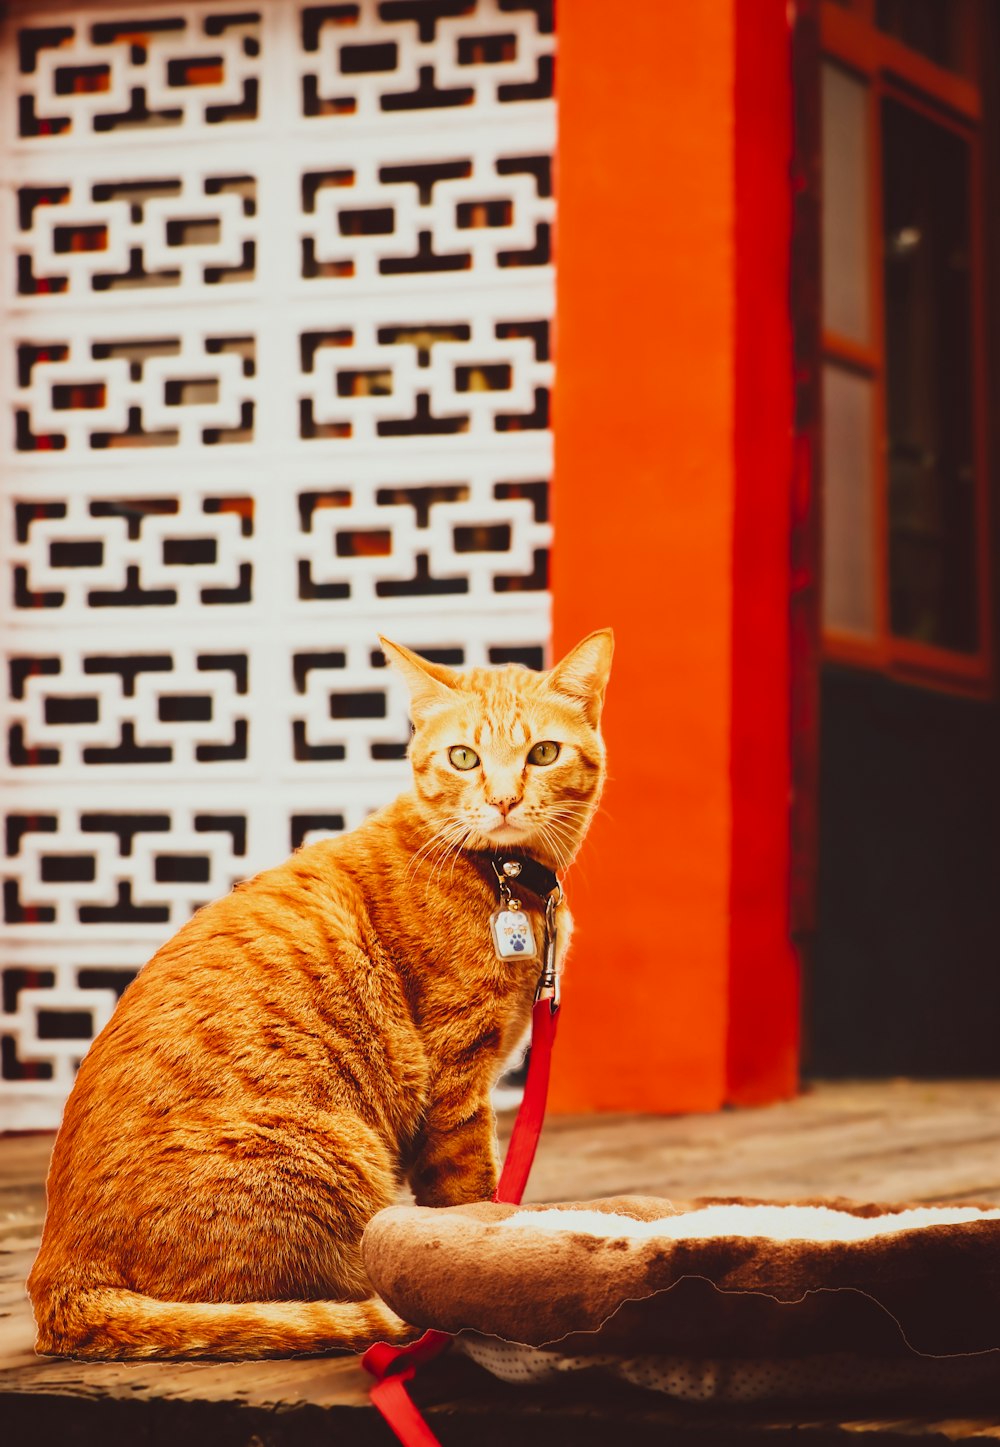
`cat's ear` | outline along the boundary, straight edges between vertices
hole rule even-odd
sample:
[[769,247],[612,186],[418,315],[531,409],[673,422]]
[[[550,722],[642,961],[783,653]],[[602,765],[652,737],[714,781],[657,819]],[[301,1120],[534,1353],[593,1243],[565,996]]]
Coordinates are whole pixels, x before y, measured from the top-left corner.
[[591,725],[596,727],[600,718],[610,671],[614,646],[614,636],[611,628],[592,632],[573,648],[548,674],[548,682],[552,689],[582,707]]
[[415,724],[419,724],[434,707],[453,700],[458,686],[458,676],[451,668],[426,660],[410,650],[379,635],[379,641],[387,660],[399,670],[408,686],[411,700],[411,715]]

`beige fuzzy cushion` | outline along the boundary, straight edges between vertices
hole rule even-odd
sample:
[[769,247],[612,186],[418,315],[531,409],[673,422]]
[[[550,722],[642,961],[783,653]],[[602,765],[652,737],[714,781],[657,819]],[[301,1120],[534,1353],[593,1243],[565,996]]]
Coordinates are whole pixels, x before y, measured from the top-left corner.
[[[987,1205],[921,1207],[811,1200],[791,1205],[728,1198],[700,1200],[683,1206],[656,1198],[624,1197],[552,1207],[524,1207],[487,1203],[443,1209],[396,1207],[378,1214],[365,1233],[362,1251],[375,1288],[398,1314],[418,1325],[463,1334],[469,1353],[502,1376],[535,1380],[588,1365],[611,1366],[632,1381],[689,1383],[673,1394],[719,1400],[719,1382],[738,1383],[736,1401],[753,1399],[762,1369],[768,1381],[758,1396],[792,1394],[809,1384],[862,1375],[894,1380],[1000,1381],[1000,1209]],[[927,1359],[961,1358],[942,1371]],[[509,1353],[503,1343],[542,1350]]]

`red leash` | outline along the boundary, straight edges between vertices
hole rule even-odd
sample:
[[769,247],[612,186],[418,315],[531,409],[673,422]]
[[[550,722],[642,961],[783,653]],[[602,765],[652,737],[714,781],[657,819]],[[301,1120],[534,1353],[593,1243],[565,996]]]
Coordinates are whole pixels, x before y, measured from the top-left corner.
[[[493,1201],[519,1204],[526,1186],[544,1120],[553,1046],[558,1019],[558,1007],[549,996],[535,1002],[532,1015],[531,1053],[525,1089]],[[375,1344],[362,1356],[362,1365],[377,1379],[370,1391],[371,1400],[404,1447],[441,1447],[439,1442],[408,1395],[405,1384],[415,1376],[418,1368],[444,1351],[453,1339],[449,1333],[430,1330],[414,1342],[400,1348],[384,1343]]]
[[552,1052],[558,1020],[558,1005],[550,998],[544,997],[535,1002],[532,1016],[531,1052],[525,1089],[493,1200],[497,1202],[520,1203],[530,1174],[544,1120],[549,1083]]

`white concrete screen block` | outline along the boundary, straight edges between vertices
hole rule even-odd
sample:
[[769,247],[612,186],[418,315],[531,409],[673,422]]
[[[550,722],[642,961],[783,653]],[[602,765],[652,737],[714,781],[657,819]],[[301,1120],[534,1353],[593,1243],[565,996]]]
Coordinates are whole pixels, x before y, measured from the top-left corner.
[[131,975],[191,911],[305,840],[351,827],[406,783],[407,701],[376,647],[379,631],[458,666],[515,660],[541,666],[549,641],[548,589],[552,268],[553,31],[547,0],[312,5],[280,0],[80,5],[21,0],[7,6],[0,44],[0,156],[6,247],[0,262],[0,390],[7,417],[0,434],[0,620],[6,676],[2,764],[4,801],[0,1128],[55,1126],[77,1063]]

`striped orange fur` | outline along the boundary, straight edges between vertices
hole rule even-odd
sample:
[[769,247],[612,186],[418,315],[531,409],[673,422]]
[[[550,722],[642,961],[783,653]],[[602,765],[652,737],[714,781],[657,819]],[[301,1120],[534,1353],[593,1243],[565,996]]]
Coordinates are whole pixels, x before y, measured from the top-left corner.
[[[345,837],[310,845],[201,910],[141,970],[85,1059],[65,1111],[48,1178],[48,1209],[41,1247],[28,1281],[42,1353],[90,1358],[266,1357],[406,1339],[409,1328],[370,1292],[359,1249],[365,1225],[408,1181],[419,1204],[442,1206],[488,1198],[496,1185],[497,1155],[489,1091],[527,1029],[538,962],[496,959],[487,924],[497,901],[489,853],[518,850],[559,871],[575,856],[597,804],[605,776],[599,719],[613,651],[609,630],[588,636],[548,674],[513,666],[456,673],[382,640],[411,689],[413,787]],[[564,946],[571,921],[561,905],[558,934]],[[539,905],[523,894],[539,929]]]

